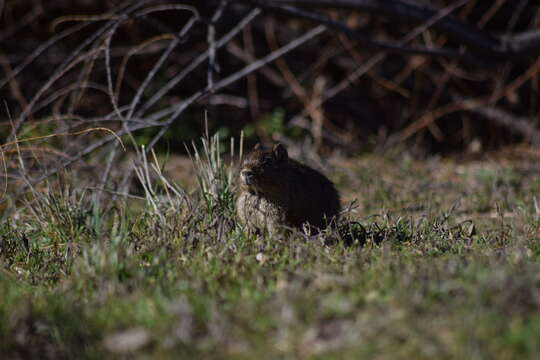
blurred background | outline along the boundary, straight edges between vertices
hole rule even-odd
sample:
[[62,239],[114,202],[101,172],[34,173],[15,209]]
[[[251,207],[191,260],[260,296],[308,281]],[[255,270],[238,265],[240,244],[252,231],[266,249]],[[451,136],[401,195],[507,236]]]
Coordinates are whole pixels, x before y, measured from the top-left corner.
[[526,0],[404,1],[245,1],[165,1],[9,0],[0,2],[0,138],[3,144],[5,180],[22,178],[20,157],[24,159],[29,183],[37,183],[53,172],[76,166],[104,174],[126,154],[119,145],[118,136],[129,150],[141,145],[169,154],[185,154],[186,144],[200,137],[207,124],[209,134],[217,133],[224,142],[243,133],[245,146],[276,141],[323,156],[333,155],[348,157],[367,152],[401,149],[418,158],[436,154],[468,156],[511,146],[536,153],[539,137],[540,3]]

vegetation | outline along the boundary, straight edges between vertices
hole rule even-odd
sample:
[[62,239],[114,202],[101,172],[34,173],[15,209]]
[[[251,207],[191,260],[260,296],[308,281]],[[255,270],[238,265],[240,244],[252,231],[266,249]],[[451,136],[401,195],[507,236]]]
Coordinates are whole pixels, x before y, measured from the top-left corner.
[[[539,158],[540,5],[535,1],[423,0],[270,0],[151,0],[0,1],[0,359],[202,358],[231,359],[538,359],[540,354],[540,189]],[[234,210],[239,150],[278,141],[288,146],[291,156],[326,171],[342,193],[344,212],[338,226],[315,235],[292,231],[262,236],[248,234],[239,223]],[[205,130],[203,141],[191,143]]]
[[[311,237],[298,233],[250,238],[238,225],[233,211],[234,173],[224,164],[215,136],[194,158],[199,181],[198,190],[189,195],[166,179],[157,164],[142,158],[138,171],[143,197],[105,201],[98,193],[75,187],[77,173],[62,175],[43,192],[35,191],[0,228],[0,294],[0,352],[7,358],[112,358],[123,356],[168,358],[189,357],[245,359],[260,358],[453,358],[486,359],[537,358],[539,352],[540,259],[539,232],[540,221],[533,194],[540,190],[540,180],[524,162],[509,166],[470,162],[458,166],[452,161],[415,162],[401,155],[369,156],[336,165],[335,179],[347,199],[357,195],[360,207],[348,210],[341,222],[342,228]],[[347,247],[341,239],[349,227],[357,242]]]

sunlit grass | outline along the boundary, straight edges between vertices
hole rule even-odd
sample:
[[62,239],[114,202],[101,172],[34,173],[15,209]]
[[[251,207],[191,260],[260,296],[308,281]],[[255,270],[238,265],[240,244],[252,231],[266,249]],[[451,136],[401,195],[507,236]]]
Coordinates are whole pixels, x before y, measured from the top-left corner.
[[[349,164],[350,175],[337,174],[342,192],[359,197],[360,208],[343,216],[339,232],[333,229],[313,238],[297,232],[264,237],[247,236],[237,224],[234,212],[234,175],[221,156],[218,140],[206,139],[203,148],[194,154],[200,189],[190,195],[162,173],[154,155],[141,159],[137,174],[142,187],[141,199],[116,200],[111,206],[75,186],[75,180],[50,184],[48,193],[39,193],[0,226],[0,352],[7,358],[98,358],[123,356],[169,358],[189,357],[253,359],[296,358],[352,359],[363,358],[407,359],[450,358],[476,359],[537,358],[539,349],[540,264],[539,223],[533,198],[539,177],[511,168],[460,171],[453,163],[400,163],[399,159],[368,157]],[[347,230],[355,240],[353,246],[345,246]]]

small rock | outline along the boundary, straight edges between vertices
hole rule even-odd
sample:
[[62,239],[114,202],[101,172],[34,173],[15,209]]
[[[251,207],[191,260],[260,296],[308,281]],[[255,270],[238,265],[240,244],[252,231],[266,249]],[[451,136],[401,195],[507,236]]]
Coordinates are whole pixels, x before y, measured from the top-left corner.
[[142,348],[147,345],[150,341],[150,336],[146,330],[141,328],[135,328],[113,334],[106,337],[103,342],[104,346],[108,351],[119,354],[134,352]]
[[256,259],[260,264],[264,264],[267,260],[267,256],[263,253],[259,253],[256,255]]

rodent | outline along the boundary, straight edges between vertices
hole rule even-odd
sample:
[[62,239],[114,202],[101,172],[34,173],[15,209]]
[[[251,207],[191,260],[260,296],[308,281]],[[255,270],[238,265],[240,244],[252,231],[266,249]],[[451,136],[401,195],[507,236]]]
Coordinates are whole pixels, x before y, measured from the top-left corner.
[[239,177],[240,185],[240,192],[236,204],[237,213],[241,222],[251,230],[260,231],[267,230],[271,233],[284,226],[301,229],[306,223],[312,228],[322,229],[331,223],[336,221],[341,210],[340,196],[333,183],[320,172],[293,159],[289,158],[287,150],[283,145],[278,143],[270,149],[266,149],[257,144],[251,153],[247,155],[242,164]]

